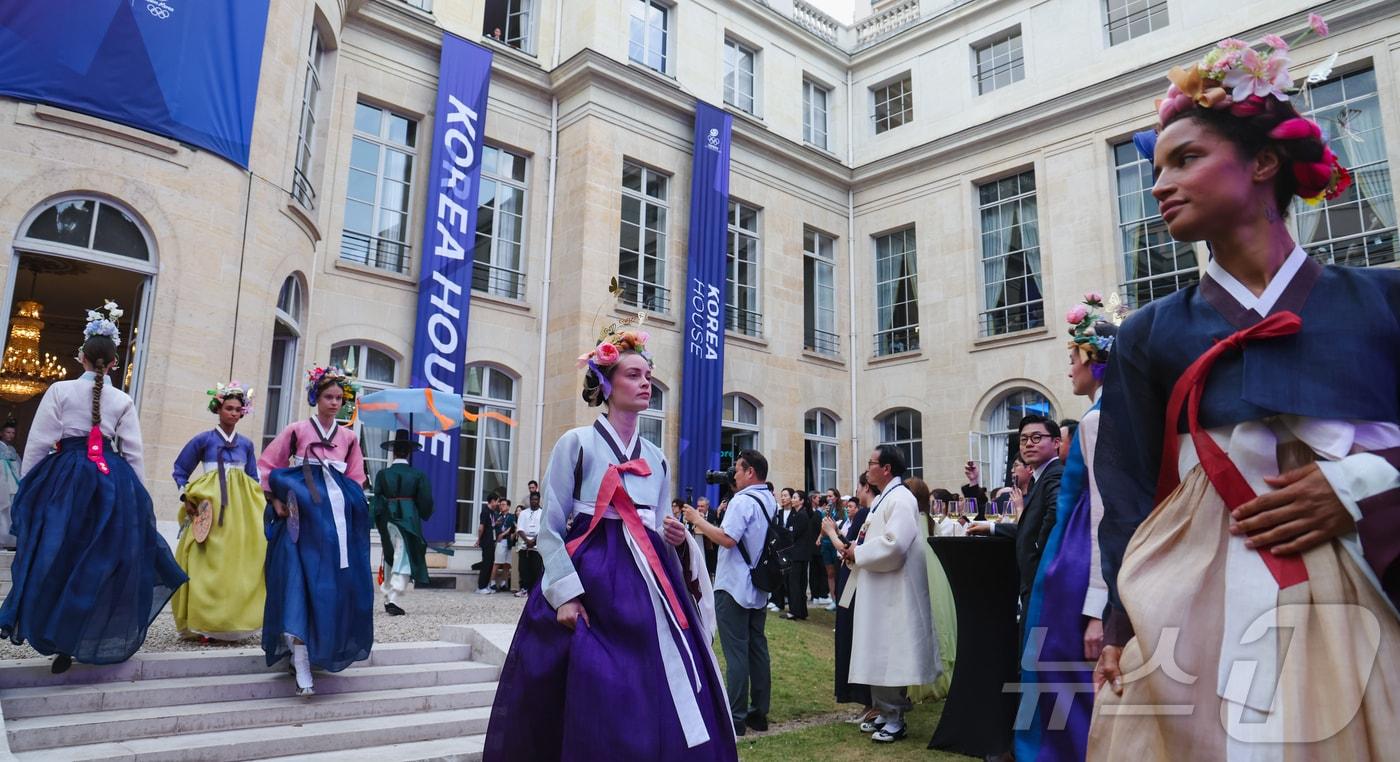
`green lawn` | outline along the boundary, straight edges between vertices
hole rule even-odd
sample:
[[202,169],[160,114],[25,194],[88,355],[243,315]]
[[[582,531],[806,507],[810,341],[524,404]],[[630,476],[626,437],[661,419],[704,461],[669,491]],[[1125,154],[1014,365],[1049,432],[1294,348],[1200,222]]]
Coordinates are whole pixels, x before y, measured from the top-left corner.
[[[970,758],[925,749],[937,724],[943,703],[917,705],[908,716],[909,737],[893,744],[875,744],[854,725],[843,721],[860,710],[856,705],[836,704],[834,698],[834,613],[813,607],[807,621],[787,621],[770,612],[766,625],[772,669],[772,702],[770,716],[771,731],[762,735],[751,731],[739,740],[740,758],[749,762],[789,762],[808,759],[873,760],[966,760]],[[723,671],[724,658],[717,638],[714,645]]]

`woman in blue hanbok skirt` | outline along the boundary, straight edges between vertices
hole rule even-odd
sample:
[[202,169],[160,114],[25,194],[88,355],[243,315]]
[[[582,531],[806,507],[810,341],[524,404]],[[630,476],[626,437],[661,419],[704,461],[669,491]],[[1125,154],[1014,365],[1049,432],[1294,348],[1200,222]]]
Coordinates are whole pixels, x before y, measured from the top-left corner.
[[353,404],[356,390],[342,370],[318,367],[309,373],[308,402],[316,406],[316,417],[291,424],[266,447],[258,464],[268,498],[265,519],[268,547],[265,574],[267,591],[262,643],[269,666],[290,655],[300,697],[313,694],[312,666],[334,673],[368,656],[373,644],[374,587],[369,562],[370,520],[364,490],[363,456],[357,436],[335,423],[342,404]]
[[21,468],[22,480],[12,505],[13,529],[18,545],[11,571],[14,586],[0,607],[0,635],[16,644],[27,643],[41,654],[56,654],[52,670],[64,672],[74,660],[90,664],[112,664],[128,660],[144,642],[148,626],[186,577],[157,530],[151,499],[141,480],[142,444],[137,412],[130,396],[110,385],[106,375],[115,362],[118,332],[114,321],[122,312],[109,301],[106,314],[91,312],[79,358],[86,372],[78,379],[52,384],[41,400],[31,427]]
[[710,583],[700,547],[669,513],[670,475],[662,452],[637,434],[637,413],[647,407],[650,391],[650,359],[644,352],[645,334],[612,328],[582,361],[589,365],[583,399],[595,407],[607,400],[610,410],[591,425],[567,431],[555,446],[546,475],[544,519],[538,542],[546,566],[542,582],[532,589],[501,675],[485,743],[484,762],[563,760],[736,760],[734,730],[712,647],[713,609],[701,605]]

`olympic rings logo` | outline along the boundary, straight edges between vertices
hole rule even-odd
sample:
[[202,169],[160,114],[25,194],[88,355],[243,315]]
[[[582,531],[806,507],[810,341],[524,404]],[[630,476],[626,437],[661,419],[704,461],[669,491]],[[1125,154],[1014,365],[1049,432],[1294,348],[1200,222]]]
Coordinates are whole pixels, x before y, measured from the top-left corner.
[[169,18],[173,12],[174,8],[164,2],[148,2],[146,6],[149,13],[156,18],[164,20]]

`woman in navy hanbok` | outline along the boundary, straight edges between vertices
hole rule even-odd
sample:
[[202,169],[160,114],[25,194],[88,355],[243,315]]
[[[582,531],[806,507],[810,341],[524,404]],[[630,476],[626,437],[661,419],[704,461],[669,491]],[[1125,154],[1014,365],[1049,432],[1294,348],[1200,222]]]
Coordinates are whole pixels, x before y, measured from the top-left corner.
[[335,421],[343,404],[353,404],[357,389],[342,370],[333,367],[313,369],[309,374],[306,399],[317,409],[315,417],[290,424],[265,448],[258,464],[269,502],[264,515],[267,536],[266,589],[262,644],[270,666],[290,654],[299,696],[313,694],[312,665],[334,673],[368,656],[373,644],[374,586],[369,561],[370,519],[362,484],[366,478],[358,437]]
[[[483,752],[485,762],[524,760],[736,760],[734,731],[712,648],[713,619],[703,619],[691,592],[710,587],[700,547],[669,513],[670,474],[663,453],[638,435],[637,414],[646,409],[650,393],[651,361],[644,351],[646,335],[612,327],[597,348],[580,359],[588,368],[582,397],[592,406],[608,403],[608,412],[587,426],[566,431],[553,450],[545,480],[543,520],[538,542],[545,566],[542,583],[531,590],[501,675]],[[676,546],[687,549],[689,565],[683,572]]]
[[142,482],[142,441],[137,412],[130,396],[107,383],[120,337],[114,321],[123,314],[113,302],[106,302],[106,315],[90,310],[79,357],[86,371],[81,378],[52,384],[42,398],[30,430],[21,469],[22,480],[12,506],[14,531],[19,545],[11,568],[13,587],[0,608],[0,635],[17,644],[27,642],[42,655],[56,654],[52,670],[63,673],[74,660],[90,664],[114,664],[130,658],[144,642],[148,626],[186,578],[157,529],[151,499]]

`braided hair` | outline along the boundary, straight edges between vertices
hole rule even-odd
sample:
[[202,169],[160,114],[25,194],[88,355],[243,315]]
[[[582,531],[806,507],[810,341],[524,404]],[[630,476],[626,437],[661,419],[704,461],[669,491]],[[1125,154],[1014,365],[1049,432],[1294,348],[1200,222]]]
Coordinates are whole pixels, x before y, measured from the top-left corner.
[[1274,194],[1277,207],[1282,216],[1287,216],[1291,199],[1295,195],[1305,198],[1316,197],[1328,188],[1333,174],[1332,158],[1317,124],[1300,115],[1292,103],[1271,97],[1251,96],[1226,108],[1186,108],[1165,110],[1161,128],[1184,119],[1194,120],[1210,129],[1234,145],[1241,157],[1253,158],[1265,150],[1274,150],[1282,166],[1276,177]]
[[94,381],[92,403],[92,426],[101,426],[101,397],[106,378],[106,374],[115,363],[116,347],[112,339],[104,335],[93,335],[85,340],[81,347],[81,354],[92,366],[96,376]]

